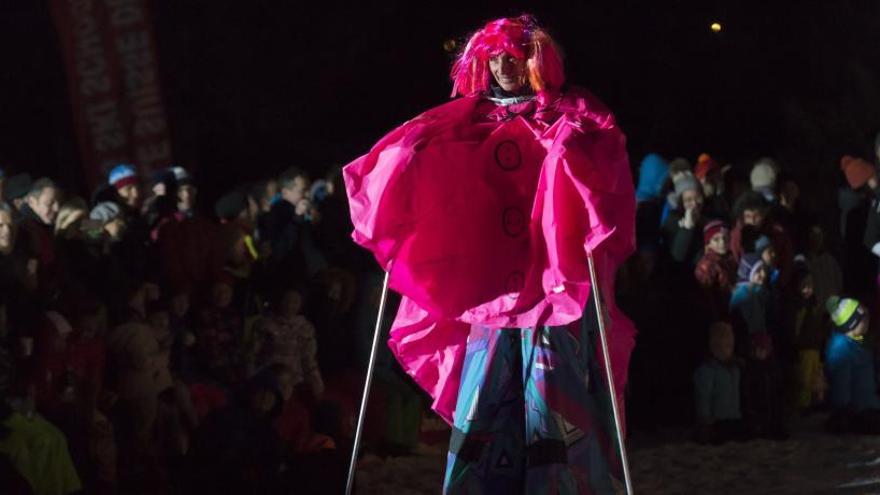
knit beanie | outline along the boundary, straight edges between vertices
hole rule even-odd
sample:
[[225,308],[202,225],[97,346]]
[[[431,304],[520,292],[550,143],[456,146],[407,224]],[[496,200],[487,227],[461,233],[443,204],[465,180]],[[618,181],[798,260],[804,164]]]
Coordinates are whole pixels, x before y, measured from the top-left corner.
[[698,156],[697,164],[694,170],[694,174],[697,179],[703,180],[712,173],[719,170],[720,168],[718,164],[710,155],[704,153]]
[[94,207],[89,214],[89,219],[106,224],[117,218],[121,212],[120,207],[115,203],[107,201],[108,202],[101,202]]
[[874,166],[865,160],[847,155],[841,158],[841,168],[846,178],[847,182],[852,189],[858,189],[865,185],[869,179],[875,176],[876,172]]
[[682,157],[678,157],[669,162],[669,174],[672,175],[683,172],[690,172],[692,168],[690,162],[686,159]]
[[865,310],[857,300],[849,298],[842,298],[838,296],[830,296],[826,303],[826,308],[837,331],[848,332],[856,328],[860,322],[864,319],[867,314]]
[[762,255],[765,250],[772,246],[770,238],[764,235],[761,235],[755,240],[754,245],[754,252],[759,255]]
[[247,197],[242,193],[238,191],[232,191],[219,198],[215,204],[215,212],[218,218],[222,220],[231,220],[239,216],[244,211],[247,209],[248,205]]
[[688,172],[677,177],[674,182],[674,191],[676,196],[681,197],[682,194],[687,191],[692,190],[700,192],[702,191],[701,186],[692,173]]
[[4,197],[8,200],[13,200],[22,198],[27,195],[30,191],[33,181],[32,177],[26,173],[13,175],[6,179],[3,185],[4,191]]
[[108,183],[118,190],[126,186],[138,183],[138,178],[137,173],[133,165],[127,164],[120,164],[111,169],[108,178]]
[[753,167],[750,174],[750,180],[753,191],[762,188],[771,188],[775,186],[778,172],[776,162],[768,158],[762,158]]
[[170,169],[174,176],[175,181],[178,186],[190,185],[190,186],[194,184],[193,178],[187,170],[182,167],[176,166],[171,166]]
[[705,225],[703,230],[704,244],[708,244],[715,235],[720,232],[729,232],[729,230],[723,221],[719,220],[712,220]]
[[760,270],[764,268],[764,263],[759,255],[755,253],[750,253],[745,255],[741,258],[737,272],[737,276],[738,282],[750,282],[755,274]]
[[636,192],[637,201],[645,201],[658,198],[664,183],[669,174],[669,165],[663,158],[656,154],[650,153],[642,160],[639,172],[638,185]]

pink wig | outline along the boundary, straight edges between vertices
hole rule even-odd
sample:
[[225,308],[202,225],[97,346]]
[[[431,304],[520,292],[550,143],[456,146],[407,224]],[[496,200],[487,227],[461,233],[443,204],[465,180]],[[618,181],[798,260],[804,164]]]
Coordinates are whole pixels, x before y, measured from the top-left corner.
[[484,93],[489,89],[491,74],[488,68],[488,60],[502,52],[527,61],[527,70],[530,87],[537,93],[548,90],[558,90],[564,82],[563,64],[558,47],[549,35],[537,25],[536,20],[530,14],[514,18],[501,18],[490,22],[472,35],[464,49],[459,55],[453,65],[451,75],[453,82],[452,96]]

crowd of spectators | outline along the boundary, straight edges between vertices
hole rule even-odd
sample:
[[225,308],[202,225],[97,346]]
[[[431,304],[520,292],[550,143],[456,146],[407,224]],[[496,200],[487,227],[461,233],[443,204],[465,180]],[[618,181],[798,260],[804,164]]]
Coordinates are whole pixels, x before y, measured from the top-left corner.
[[[341,491],[383,277],[370,255],[351,242],[347,201],[339,167],[316,181],[297,168],[231,190],[205,209],[192,173],[176,165],[142,178],[131,165],[117,165],[88,200],[65,191],[49,178],[32,178],[26,173],[2,175],[0,206],[0,486],[13,488],[3,493],[251,493],[256,492],[337,493]],[[846,156],[841,163],[840,222],[830,228],[801,206],[799,186],[774,159],[759,159],[744,177],[704,153],[694,163],[650,154],[642,160],[637,179],[637,252],[618,274],[619,299],[640,330],[627,393],[632,433],[672,424],[695,425],[694,440],[715,443],[758,437],[785,440],[793,417],[825,410],[830,432],[880,433],[875,340],[869,330],[877,309],[876,257],[880,256],[880,188],[874,164]],[[384,345],[378,354],[366,449],[387,456],[420,451],[430,404],[401,371]]]
[[684,157],[668,161],[652,153],[641,162],[637,190],[637,252],[619,275],[622,304],[633,317],[640,332],[632,363],[629,397],[635,431],[671,425],[696,425],[693,440],[714,443],[754,438],[787,439],[795,419],[816,413],[828,414],[826,425],[831,432],[880,433],[880,405],[877,370],[878,348],[871,332],[871,314],[877,314],[877,257],[880,253],[880,189],[874,164],[846,155],[840,163],[839,220],[832,225],[802,204],[799,185],[776,160],[761,157],[742,173],[702,153],[693,165]]
[[[204,209],[193,174],[178,166],[159,171],[145,181],[130,164],[113,167],[103,185],[87,200],[67,192],[49,178],[32,178],[26,173],[3,175],[0,202],[0,483],[3,493],[292,493],[341,493],[381,280],[372,257],[351,242],[347,203],[338,167],[323,179],[312,181],[306,173],[292,167],[269,179],[240,186]],[[424,400],[393,366],[389,353],[383,349],[377,373],[376,408],[368,427],[367,448],[376,453],[408,453],[418,448]]]

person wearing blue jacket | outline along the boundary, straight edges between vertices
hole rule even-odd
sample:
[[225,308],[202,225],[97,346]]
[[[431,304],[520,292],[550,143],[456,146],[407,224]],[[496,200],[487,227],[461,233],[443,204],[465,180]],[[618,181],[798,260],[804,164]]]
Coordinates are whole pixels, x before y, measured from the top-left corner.
[[826,372],[829,382],[829,400],[833,410],[828,426],[831,431],[838,433],[851,432],[865,434],[880,434],[880,400],[878,396],[873,351],[864,343],[869,326],[869,317],[866,308],[854,299],[833,296],[828,299],[826,306],[835,328],[826,347]]

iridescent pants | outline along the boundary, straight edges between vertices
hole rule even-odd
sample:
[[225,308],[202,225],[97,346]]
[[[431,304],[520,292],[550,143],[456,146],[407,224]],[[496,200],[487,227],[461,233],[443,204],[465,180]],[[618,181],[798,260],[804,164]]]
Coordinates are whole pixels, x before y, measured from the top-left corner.
[[473,326],[469,335],[444,481],[444,494],[598,494],[613,493],[612,478],[621,479],[609,398],[593,343],[595,334],[584,326],[573,325],[574,331],[567,327],[548,327],[517,329],[491,329]]

